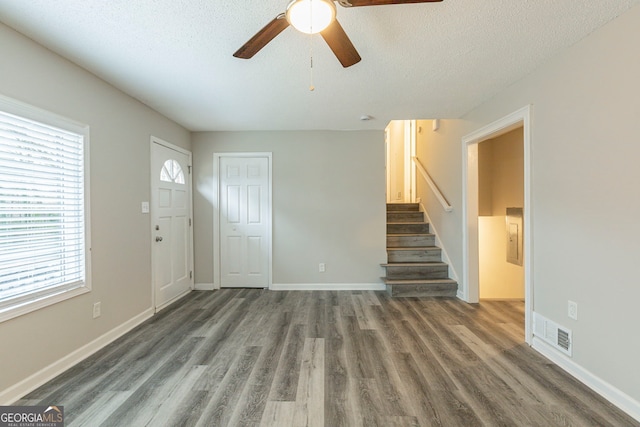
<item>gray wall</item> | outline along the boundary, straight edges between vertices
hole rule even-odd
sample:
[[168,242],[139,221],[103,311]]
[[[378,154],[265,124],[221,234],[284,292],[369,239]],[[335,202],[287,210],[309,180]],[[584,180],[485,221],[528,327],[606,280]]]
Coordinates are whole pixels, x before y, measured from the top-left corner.
[[[193,134],[195,263],[196,283],[213,283],[213,153],[218,152],[273,152],[273,284],[360,283],[379,283],[383,272],[379,265],[386,261],[385,242],[385,193],[384,136],[382,131],[317,131],[293,132],[206,132]],[[326,262],[326,273],[318,273],[319,262]]]
[[[0,323],[0,392],[64,357],[132,318],[151,308],[151,256],[149,215],[141,214],[140,202],[149,200],[150,182],[149,160],[150,135],[156,136],[188,149],[191,145],[189,132],[84,70],[47,50],[0,23],[0,94],[16,99],[90,126],[90,183],[92,255],[92,291],[61,303]],[[92,304],[98,301],[102,303],[102,317],[92,320]]]
[[[640,250],[640,199],[638,195],[640,147],[638,136],[640,132],[640,57],[637,53],[637,42],[640,38],[640,7],[636,6],[545,64],[539,69],[458,120],[443,120],[440,128],[419,150],[419,157],[425,161],[432,176],[455,209],[451,214],[444,213],[424,190],[421,195],[425,201],[432,220],[458,272],[462,271],[462,160],[462,137],[527,105],[532,103],[532,201],[534,310],[573,330],[573,361],[591,373],[640,402],[640,371],[637,366],[640,355],[640,342],[637,338],[637,326],[640,322],[638,274],[637,267]],[[575,321],[567,317],[567,299],[579,304],[579,320]]]

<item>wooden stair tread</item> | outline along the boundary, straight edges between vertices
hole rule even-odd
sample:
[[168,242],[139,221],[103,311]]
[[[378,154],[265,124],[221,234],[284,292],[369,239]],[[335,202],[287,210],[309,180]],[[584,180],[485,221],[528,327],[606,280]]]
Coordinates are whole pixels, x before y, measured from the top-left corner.
[[399,225],[418,224],[428,224],[427,222],[423,221],[414,221],[410,222],[387,222],[388,225],[394,225],[399,224]]
[[396,251],[413,251],[417,250],[430,251],[437,251],[441,250],[441,248],[436,246],[414,246],[416,247],[404,246],[399,247],[393,246],[387,246],[387,250],[388,249]]
[[423,267],[434,266],[438,266],[440,267],[447,266],[447,264],[443,262],[423,262],[409,263],[404,262],[400,263],[391,263],[379,264],[383,267],[400,267],[404,266],[413,267],[420,267],[425,266]]
[[428,237],[435,236],[435,234],[431,233],[403,233],[405,234],[397,233],[389,233],[388,232],[387,237],[423,237],[427,236]]
[[432,284],[458,284],[455,280],[447,278],[441,279],[388,279],[385,277],[381,277],[385,284],[394,285],[409,285]]
[[397,212],[398,211],[412,212],[419,211],[419,204],[417,203],[387,203],[387,211]]

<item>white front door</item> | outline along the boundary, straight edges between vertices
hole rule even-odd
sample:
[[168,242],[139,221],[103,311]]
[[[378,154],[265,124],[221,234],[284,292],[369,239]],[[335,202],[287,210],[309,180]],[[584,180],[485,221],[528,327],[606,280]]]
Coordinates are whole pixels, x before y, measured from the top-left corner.
[[152,138],[151,149],[151,195],[153,276],[156,311],[162,308],[190,291],[193,283],[192,272],[191,191],[190,167],[192,154]]
[[254,157],[217,155],[218,167],[218,191],[219,263],[220,287],[241,287],[264,288],[269,287],[270,275],[270,243],[271,225],[270,196],[270,162],[268,156],[258,156]]

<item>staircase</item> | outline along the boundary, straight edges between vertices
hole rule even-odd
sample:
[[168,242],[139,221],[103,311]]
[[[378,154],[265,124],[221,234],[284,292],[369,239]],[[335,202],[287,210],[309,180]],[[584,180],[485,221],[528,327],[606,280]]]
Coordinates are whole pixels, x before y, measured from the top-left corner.
[[388,262],[382,266],[386,268],[386,277],[383,278],[387,291],[391,296],[408,297],[456,296],[457,288],[456,281],[448,278],[448,265],[441,260],[441,249],[435,246],[435,235],[429,233],[429,224],[424,221],[424,216],[417,203],[396,203],[387,205],[387,248]]

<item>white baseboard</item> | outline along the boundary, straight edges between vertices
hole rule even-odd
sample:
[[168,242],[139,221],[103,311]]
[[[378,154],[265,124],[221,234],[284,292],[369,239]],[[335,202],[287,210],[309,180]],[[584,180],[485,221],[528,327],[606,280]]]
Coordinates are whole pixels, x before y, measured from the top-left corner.
[[207,291],[214,290],[216,289],[214,283],[195,283],[194,288],[196,290]]
[[150,308],[99,337],[32,375],[0,393],[0,405],[10,405],[29,393],[93,354],[153,316],[154,310]]
[[640,403],[620,390],[595,375],[576,363],[568,357],[554,349],[538,337],[534,337],[532,343],[532,347],[537,351],[574,377],[629,415],[636,420],[640,422]]
[[364,290],[383,291],[387,289],[384,283],[309,283],[307,284],[272,284],[269,289],[271,290],[280,291],[298,290],[311,291],[315,290],[324,291],[358,290],[360,291]]

